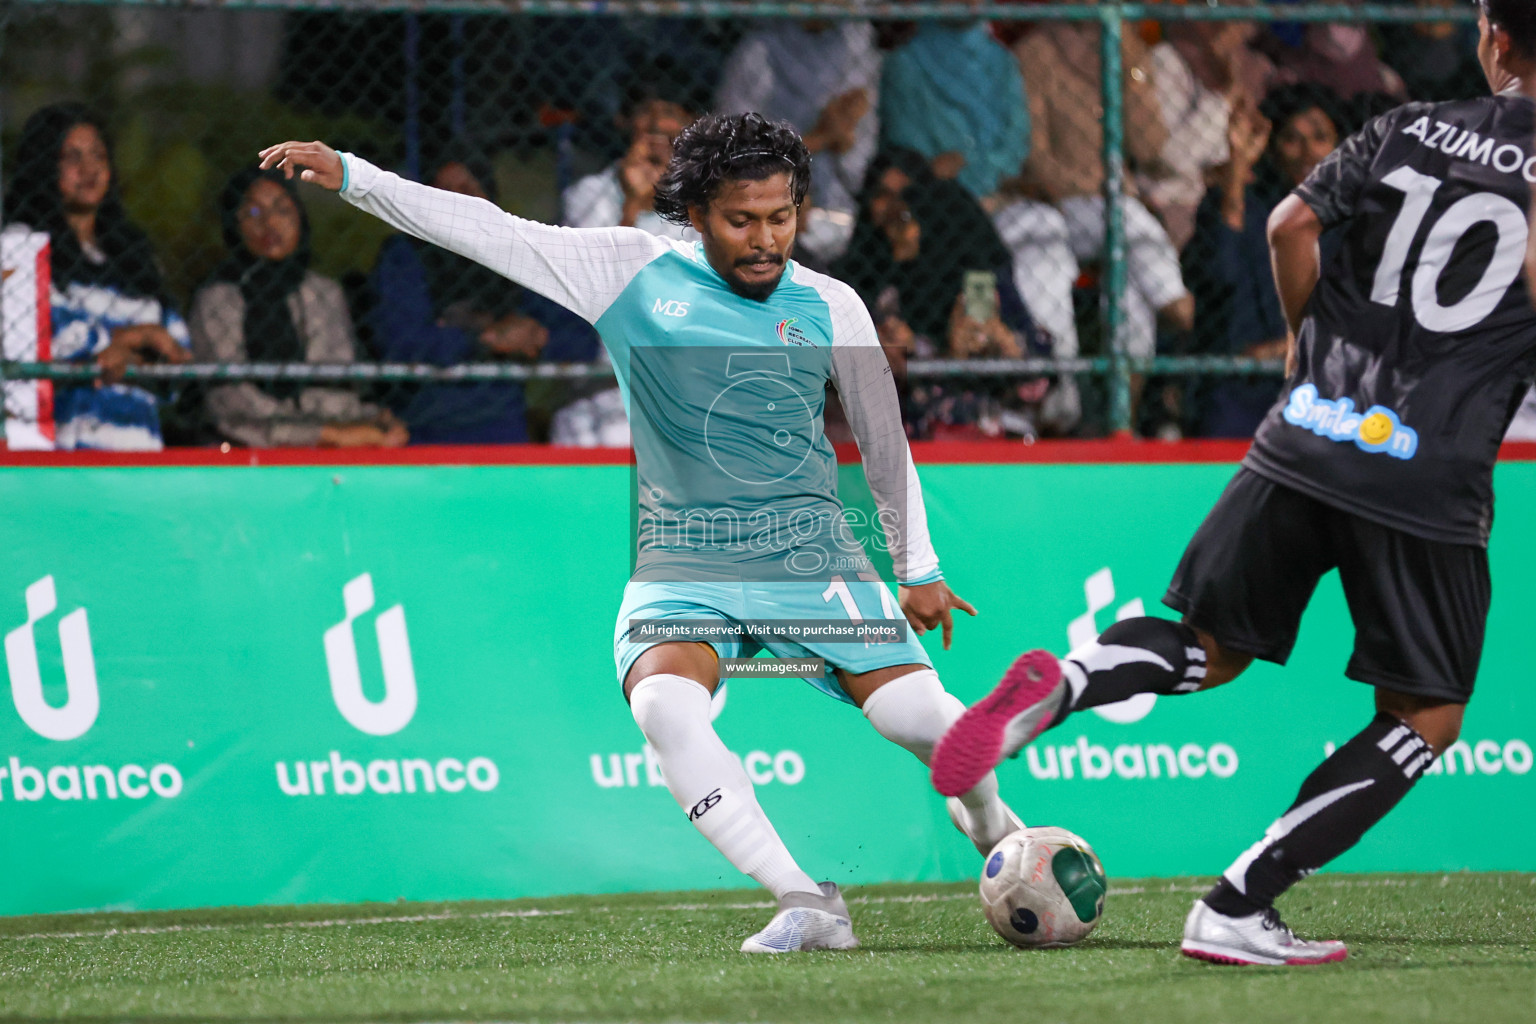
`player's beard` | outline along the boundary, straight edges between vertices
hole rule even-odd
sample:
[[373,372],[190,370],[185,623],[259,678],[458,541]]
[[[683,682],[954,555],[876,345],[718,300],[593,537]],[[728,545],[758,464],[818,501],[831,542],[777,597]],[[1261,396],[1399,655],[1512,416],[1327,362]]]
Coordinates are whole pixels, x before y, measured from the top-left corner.
[[757,282],[748,282],[741,279],[735,272],[736,267],[750,264],[757,261],[752,259],[740,260],[732,267],[733,272],[726,277],[727,282],[735,293],[745,298],[759,302],[766,301],[776,290],[781,280],[788,256],[775,254],[771,258],[779,264],[779,273],[770,279]]
[[[706,229],[702,233],[704,253],[709,264],[735,294],[752,301],[764,302],[776,291],[793,252],[796,237],[791,233],[781,253],[749,248],[744,256],[733,258],[734,254]],[[748,281],[739,276],[740,270],[763,258],[764,254],[778,264],[777,271],[772,277],[757,281]]]

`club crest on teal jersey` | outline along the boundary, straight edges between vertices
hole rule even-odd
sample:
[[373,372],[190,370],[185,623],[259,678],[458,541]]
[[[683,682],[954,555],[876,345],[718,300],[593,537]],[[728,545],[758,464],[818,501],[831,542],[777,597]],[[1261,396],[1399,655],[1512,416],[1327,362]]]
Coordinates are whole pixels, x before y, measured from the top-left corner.
[[794,325],[798,322],[798,318],[788,318],[779,322],[776,329],[780,341],[785,344],[804,345],[812,345],[811,340],[799,329]]
[[1363,413],[1357,412],[1353,400],[1348,398],[1332,400],[1322,398],[1313,384],[1305,384],[1293,390],[1283,411],[1283,417],[1288,423],[1308,429],[1319,436],[1338,442],[1352,442],[1362,450],[1371,453],[1384,453],[1395,458],[1406,460],[1413,458],[1418,448],[1418,436],[1415,430],[1403,424],[1398,414],[1387,406],[1373,405]]

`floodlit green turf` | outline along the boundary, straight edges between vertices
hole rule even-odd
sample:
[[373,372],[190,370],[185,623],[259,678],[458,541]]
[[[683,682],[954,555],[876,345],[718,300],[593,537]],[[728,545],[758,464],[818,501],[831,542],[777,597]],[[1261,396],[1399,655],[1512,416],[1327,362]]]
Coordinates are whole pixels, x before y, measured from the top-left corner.
[[1404,1024],[1419,1022],[1536,1022],[1536,874],[1321,877],[1289,894],[1280,909],[1302,934],[1344,938],[1352,954],[1345,964],[1294,969],[1223,968],[1187,961],[1175,952],[1183,916],[1200,886],[1196,880],[1114,881],[1104,922],[1086,942],[1071,950],[1024,952],[1007,947],[989,931],[969,886],[881,886],[852,891],[849,899],[861,951],[752,958],[735,952],[740,940],[768,919],[768,905],[751,892],[658,894],[479,903],[240,909],[169,913],[56,916],[0,920],[0,1020],[89,1019],[356,1021],[372,1020],[914,1022],[1179,1022]]

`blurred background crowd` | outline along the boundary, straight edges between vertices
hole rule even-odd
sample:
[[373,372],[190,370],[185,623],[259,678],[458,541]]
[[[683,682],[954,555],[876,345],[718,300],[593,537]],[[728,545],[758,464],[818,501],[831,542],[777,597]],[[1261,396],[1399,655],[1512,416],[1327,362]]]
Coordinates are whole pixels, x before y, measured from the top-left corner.
[[[623,225],[683,239],[692,234],[656,217],[652,194],[677,134],[702,112],[754,110],[794,124],[813,153],[813,181],[795,258],[850,282],[867,303],[898,378],[908,431],[914,439],[1101,436],[1111,428],[1103,375],[1010,370],[1008,360],[1159,354],[1283,358],[1286,331],[1271,281],[1264,226],[1269,210],[1342,140],[1372,117],[1410,99],[1448,100],[1485,94],[1471,21],[1433,20],[1410,24],[1172,21],[1128,25],[1122,45],[1127,283],[1118,340],[1101,336],[1100,300],[1106,213],[1101,51],[1098,21],[670,18],[609,13],[577,17],[416,13],[9,4],[4,9],[0,148],[4,222],[50,235],[52,359],[96,364],[100,381],[55,388],[58,446],[115,449],[186,445],[395,446],[410,443],[628,444],[623,412],[612,376],[396,384],[296,381],[124,384],[125,368],[146,362],[604,364],[593,328],[561,307],[452,254],[398,234],[324,192],[255,169],[256,150],[284,138],[318,138],[435,187],[485,198],[520,216],[581,227]],[[1162,438],[1250,436],[1279,391],[1273,373],[1132,377],[1132,430]],[[964,365],[946,374],[906,372],[938,361]],[[1033,19],[1051,5],[1018,0]],[[1433,14],[1453,0],[1416,0]]]

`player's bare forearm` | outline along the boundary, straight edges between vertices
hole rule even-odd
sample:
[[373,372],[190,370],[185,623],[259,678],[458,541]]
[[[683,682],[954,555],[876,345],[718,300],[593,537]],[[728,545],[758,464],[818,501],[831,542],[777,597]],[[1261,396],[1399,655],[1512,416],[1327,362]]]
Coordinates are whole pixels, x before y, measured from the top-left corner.
[[264,149],[259,153],[261,169],[279,168],[290,179],[297,170],[301,180],[319,185],[333,191],[340,191],[344,182],[344,172],[340,155],[328,145],[318,141],[306,142],[288,141]]
[[1286,197],[1273,211],[1268,222],[1268,237],[1276,286],[1287,323],[1293,334],[1299,330],[1305,306],[1320,277],[1320,259],[1319,240],[1322,233],[1322,225],[1310,207],[1295,195]]

